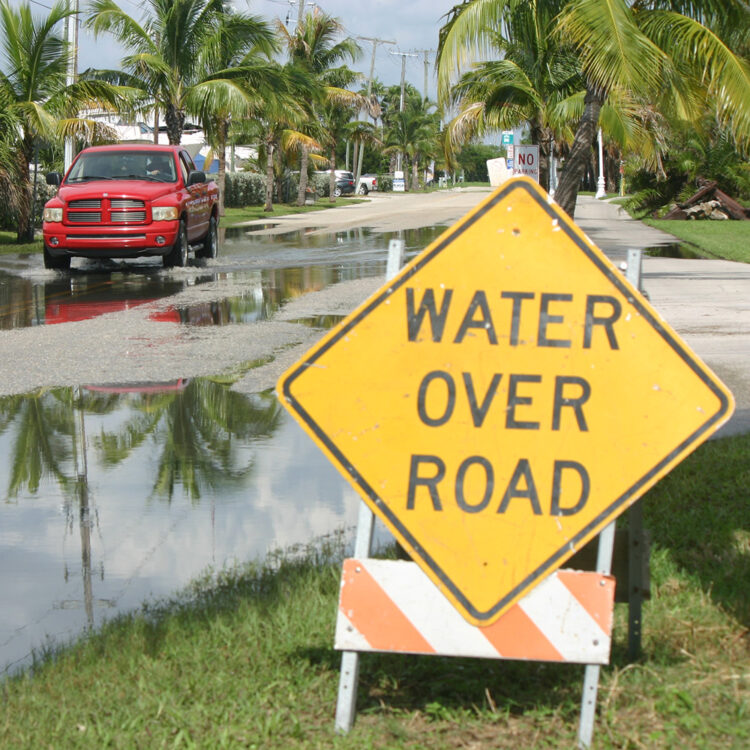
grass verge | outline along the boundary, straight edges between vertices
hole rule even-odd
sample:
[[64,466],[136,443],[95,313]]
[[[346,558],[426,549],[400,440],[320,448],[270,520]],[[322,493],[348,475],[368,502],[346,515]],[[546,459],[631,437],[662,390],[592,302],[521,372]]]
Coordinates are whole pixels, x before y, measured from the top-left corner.
[[16,242],[16,232],[0,230],[0,254],[14,254],[41,253],[43,248],[43,244],[41,239],[35,241],[31,243],[20,244]]
[[[368,654],[361,659],[357,722],[348,737],[335,736],[333,724],[340,657],[331,648],[343,545],[339,536],[305,550],[270,556],[266,561],[204,577],[174,599],[120,618],[80,642],[40,658],[30,673],[7,680],[1,687],[0,747],[7,748],[153,748],[158,747],[404,749],[574,748],[583,670],[581,666]],[[594,748],[746,748],[750,740],[750,435],[714,441],[701,447],[650,492],[644,506],[645,521],[653,536],[652,597],[644,609],[644,656],[638,663],[627,664],[626,607],[618,604],[611,666],[602,670]]]
[[691,250],[697,250],[707,258],[717,258],[746,263],[750,263],[750,221],[693,221],[659,220],[647,218],[643,220],[645,224],[669,233],[688,245]]

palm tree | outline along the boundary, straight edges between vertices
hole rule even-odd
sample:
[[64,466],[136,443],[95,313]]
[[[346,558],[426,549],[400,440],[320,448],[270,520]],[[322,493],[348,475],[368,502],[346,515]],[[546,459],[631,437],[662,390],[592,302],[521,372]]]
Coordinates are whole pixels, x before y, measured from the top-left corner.
[[[750,71],[746,63],[732,52],[713,29],[715,3],[711,0],[676,0],[668,4],[657,0],[565,0],[534,0],[536,6],[543,5],[553,13],[559,9],[554,25],[556,43],[572,48],[585,90],[583,111],[555,196],[563,209],[572,217],[580,181],[596,135],[602,106],[613,97],[644,98],[662,103],[668,97],[672,111],[680,111],[684,119],[691,120],[699,116],[706,100],[712,102],[718,119],[730,125],[736,136],[746,142],[750,139]],[[502,27],[506,13],[519,5],[520,0],[471,0],[456,7],[441,36],[438,74],[441,97],[447,96],[453,74],[478,53],[486,51],[491,35]],[[721,6],[721,12],[731,16],[746,29],[749,10],[741,0],[726,0]]]
[[[349,37],[336,41],[344,30],[339,21],[316,8],[314,12],[306,14],[302,23],[292,35],[280,21],[277,28],[288,50],[291,63],[308,72],[316,84],[311,92],[318,121],[312,130],[317,142],[323,135],[331,155],[330,197],[334,202],[335,166],[335,147],[346,123],[351,117],[351,106],[362,101],[360,97],[344,88],[356,80],[357,75],[340,63],[347,59],[355,63],[361,52],[361,48],[353,38]],[[301,145],[299,203],[304,203],[308,159],[311,143]]]
[[487,42],[491,59],[477,64],[468,72],[463,74],[457,84],[449,92],[449,104],[458,107],[459,113],[448,125],[448,147],[454,150],[488,133],[511,128],[528,123],[532,143],[540,144],[540,183],[548,186],[549,162],[556,141],[572,139],[572,131],[568,126],[571,113],[575,108],[575,95],[584,89],[573,50],[556,42],[553,32],[555,18],[563,4],[562,0],[557,3],[525,3],[505,8],[502,26],[489,35]]
[[[129,15],[113,0],[92,0],[85,25],[97,36],[108,32],[131,53],[121,60],[124,70],[142,81],[155,106],[164,112],[169,142],[175,145],[180,143],[187,114],[209,90],[220,100],[227,97],[225,82],[206,80],[201,55],[212,38],[217,39],[217,29],[225,14],[224,0],[148,0],[144,4],[148,9],[141,24]],[[196,92],[195,87],[202,84],[202,92]]]
[[81,137],[89,141],[113,136],[110,129],[89,119],[72,116],[70,112],[85,108],[114,106],[123,92],[103,81],[80,80],[68,86],[67,77],[70,49],[57,30],[65,19],[73,13],[63,2],[55,3],[46,17],[34,17],[28,2],[12,8],[7,0],[0,0],[0,38],[4,39],[0,63],[0,99],[10,130],[4,132],[3,141],[17,144],[19,189],[17,238],[20,243],[32,241],[31,204],[32,195],[29,167],[33,159],[35,139],[50,141],[65,135]]
[[11,102],[4,89],[0,89],[0,201],[9,208],[12,214],[17,215],[21,212],[24,194],[22,187],[23,181],[23,167],[21,151],[18,147],[16,135],[20,129],[20,124],[9,106]]
[[197,82],[186,95],[187,106],[197,112],[212,151],[217,153],[219,165],[218,181],[220,198],[219,214],[224,216],[224,196],[226,165],[226,147],[232,120],[251,116],[264,100],[271,98],[285,85],[280,69],[269,60],[277,47],[274,33],[270,26],[258,18],[243,14],[228,12],[220,15],[220,22],[204,40],[200,52],[200,63],[197,73]]
[[423,156],[434,157],[439,153],[440,147],[439,137],[440,125],[439,115],[433,110],[434,106],[429,100],[423,100],[419,97],[409,100],[404,110],[391,115],[385,136],[386,147],[383,151],[390,153],[400,152],[410,158],[412,171],[411,190],[417,190],[419,182],[418,177],[419,160]]

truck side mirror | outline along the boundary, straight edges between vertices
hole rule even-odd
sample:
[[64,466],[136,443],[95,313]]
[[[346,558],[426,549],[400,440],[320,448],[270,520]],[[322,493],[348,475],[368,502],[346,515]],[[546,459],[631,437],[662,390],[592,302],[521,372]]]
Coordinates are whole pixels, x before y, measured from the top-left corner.
[[49,185],[53,185],[58,186],[61,184],[62,178],[61,174],[58,172],[51,172],[46,175],[46,183]]
[[206,183],[206,176],[204,171],[196,170],[189,173],[187,185],[190,186],[197,184]]

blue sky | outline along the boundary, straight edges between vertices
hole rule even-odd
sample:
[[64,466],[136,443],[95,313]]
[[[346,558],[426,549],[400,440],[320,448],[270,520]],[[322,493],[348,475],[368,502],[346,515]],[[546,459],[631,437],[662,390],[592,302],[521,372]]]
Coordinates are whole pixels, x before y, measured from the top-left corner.
[[[422,91],[424,87],[424,50],[429,50],[428,95],[434,100],[436,96],[434,65],[439,29],[443,22],[440,18],[461,0],[321,0],[317,5],[324,11],[340,20],[349,35],[394,40],[396,45],[377,45],[375,75],[388,85],[400,83],[401,57],[388,53],[392,51],[418,53],[418,57],[406,57],[406,80]],[[122,53],[110,38],[94,39],[82,32],[80,39],[80,70],[89,67],[117,67]],[[279,18],[283,21],[289,16],[289,24],[292,28],[298,13],[297,0],[233,0],[237,9],[272,19]],[[372,49],[372,42],[360,41],[363,51],[362,58],[354,67],[365,74],[369,72]],[[137,0],[120,0],[120,5],[132,16],[139,18],[142,3]],[[31,7],[42,15],[51,4],[52,0],[34,0]],[[79,0],[80,8],[85,8],[88,0]],[[21,0],[11,0],[12,5],[18,5]],[[312,9],[313,3],[307,2],[307,9]]]

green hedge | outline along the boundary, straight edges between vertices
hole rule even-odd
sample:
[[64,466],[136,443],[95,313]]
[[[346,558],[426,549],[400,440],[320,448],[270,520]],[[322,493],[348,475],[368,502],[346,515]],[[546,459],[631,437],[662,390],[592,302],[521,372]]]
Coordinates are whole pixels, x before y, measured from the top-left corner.
[[[242,208],[247,206],[262,205],[265,201],[265,175],[257,173],[239,172],[227,172],[226,176],[224,201],[227,208]],[[292,172],[287,172],[281,179],[281,203],[291,203],[296,200],[299,183],[299,174]],[[308,187],[315,189],[316,199],[329,196],[329,178],[327,174],[312,174],[308,181]],[[392,177],[388,175],[378,175],[378,190],[383,192],[392,190]],[[274,201],[278,200],[274,195]]]

